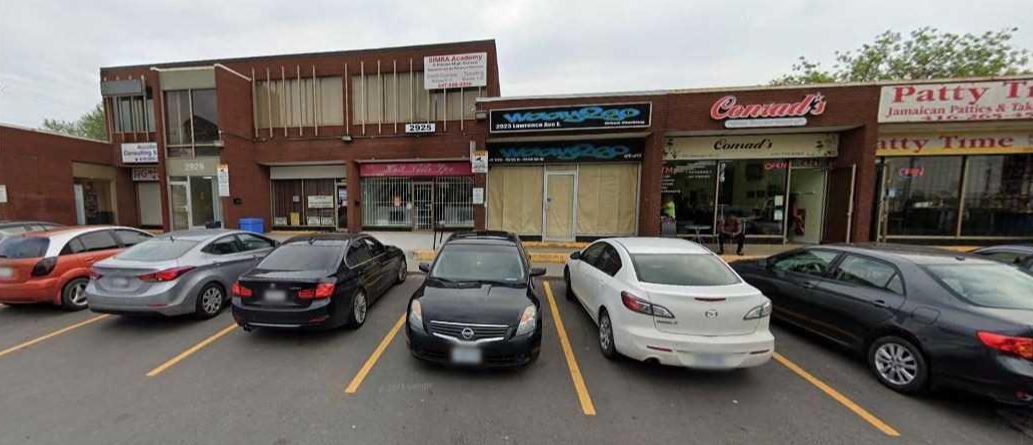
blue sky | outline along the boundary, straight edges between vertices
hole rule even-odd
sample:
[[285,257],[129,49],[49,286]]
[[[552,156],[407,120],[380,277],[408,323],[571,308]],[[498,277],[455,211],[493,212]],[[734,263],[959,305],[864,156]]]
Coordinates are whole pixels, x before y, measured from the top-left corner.
[[98,67],[106,66],[213,58],[380,47],[492,38],[497,41],[503,95],[595,92],[762,84],[788,71],[800,55],[830,64],[835,50],[852,49],[888,29],[906,32],[925,25],[956,32],[977,32],[1020,26],[1015,45],[1033,49],[1033,11],[1028,0],[857,1],[853,2],[805,0],[646,1],[455,1],[280,1],[156,2],[6,0],[0,3],[0,122],[37,127],[45,117],[74,119],[100,101]]

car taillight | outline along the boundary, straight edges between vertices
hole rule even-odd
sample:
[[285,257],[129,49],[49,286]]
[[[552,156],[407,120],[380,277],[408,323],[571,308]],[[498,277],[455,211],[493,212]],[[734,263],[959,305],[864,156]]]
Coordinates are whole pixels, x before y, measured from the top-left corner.
[[193,269],[194,267],[185,266],[181,267],[173,268],[148,274],[141,275],[136,278],[146,282],[165,282],[174,280]]
[[335,284],[331,283],[320,283],[314,288],[304,289],[297,291],[297,296],[302,299],[321,299],[330,298],[333,294],[335,290]]
[[650,315],[662,318],[676,318],[669,310],[662,306],[650,303],[627,292],[622,292],[621,295],[622,301],[625,307],[634,312]]
[[987,346],[994,349],[1029,360],[1033,360],[1033,338],[1017,337],[1009,336],[987,332],[978,332],[979,339]]
[[232,295],[243,298],[252,297],[254,292],[251,289],[243,286],[239,281],[234,283],[232,290]]
[[56,266],[57,262],[57,257],[48,257],[42,259],[35,264],[31,272],[31,276],[45,276],[49,274],[53,271]]

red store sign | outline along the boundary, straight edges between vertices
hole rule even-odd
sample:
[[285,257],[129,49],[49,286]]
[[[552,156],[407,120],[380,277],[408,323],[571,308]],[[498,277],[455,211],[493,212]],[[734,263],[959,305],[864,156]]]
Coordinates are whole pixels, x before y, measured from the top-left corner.
[[820,93],[807,94],[802,100],[795,102],[780,102],[745,104],[739,104],[735,95],[728,95],[720,98],[712,105],[710,113],[712,120],[724,120],[726,128],[774,127],[781,126],[802,126],[807,124],[806,115],[821,115],[826,109],[826,98]]
[[368,163],[360,164],[360,176],[366,177],[401,176],[413,177],[418,176],[468,176],[473,175],[470,162],[429,162],[427,163]]

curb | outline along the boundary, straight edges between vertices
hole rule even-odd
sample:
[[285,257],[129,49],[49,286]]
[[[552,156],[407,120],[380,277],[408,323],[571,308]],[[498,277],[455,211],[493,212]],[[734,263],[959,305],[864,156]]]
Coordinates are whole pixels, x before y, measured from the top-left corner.
[[[565,264],[569,258],[569,253],[535,252],[529,252],[528,255],[533,264]],[[419,261],[432,261],[437,253],[433,250],[416,250],[412,252],[414,260]],[[735,255],[721,255],[721,258],[727,262],[764,258],[766,256],[756,255],[745,255],[741,256]]]

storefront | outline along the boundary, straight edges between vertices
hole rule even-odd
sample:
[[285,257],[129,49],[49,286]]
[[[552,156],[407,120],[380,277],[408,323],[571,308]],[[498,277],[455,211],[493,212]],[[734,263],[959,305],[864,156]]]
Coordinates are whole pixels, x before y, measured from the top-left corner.
[[878,239],[903,242],[942,241],[969,242],[1000,239],[1033,239],[1033,122],[1033,80],[1003,80],[985,82],[883,86],[880,104],[880,128],[877,148],[878,162],[876,232]]
[[662,234],[707,238],[716,236],[719,222],[733,214],[745,223],[746,236],[750,238],[766,238],[776,242],[817,243],[822,240],[827,193],[829,159],[838,156],[839,138],[836,133],[807,133],[736,136],[670,137],[666,140],[662,181],[662,213],[666,218]]
[[114,166],[87,163],[73,162],[72,167],[76,223],[81,225],[114,224],[118,221],[117,215],[116,186],[117,172]]
[[170,216],[171,230],[182,230],[220,224],[223,220],[217,177],[220,157],[197,157],[195,158],[172,158],[167,160],[166,164],[170,202]]
[[474,178],[470,161],[442,161],[438,162],[417,162],[363,163],[359,166],[362,192],[361,201],[363,227],[370,229],[425,230],[444,229],[449,230],[474,228],[474,215],[473,200]]
[[326,165],[288,165],[270,166],[272,220],[274,229],[331,229],[347,227],[347,195],[346,168],[343,163]]

